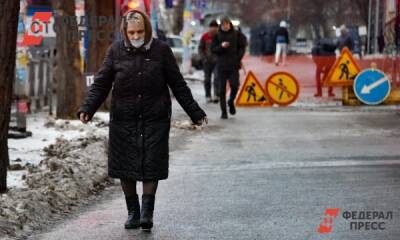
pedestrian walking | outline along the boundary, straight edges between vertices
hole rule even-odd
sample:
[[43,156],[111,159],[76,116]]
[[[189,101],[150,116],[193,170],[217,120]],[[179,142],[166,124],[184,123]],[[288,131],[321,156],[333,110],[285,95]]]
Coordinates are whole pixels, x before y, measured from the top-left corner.
[[[209,24],[209,28],[207,32],[203,34],[200,41],[198,50],[202,61],[204,73],[204,84],[206,100],[209,104],[211,102],[218,103],[219,99],[219,83],[215,73],[215,68],[217,60],[217,56],[211,51],[211,46],[213,37],[217,34],[219,25],[216,20],[212,20]],[[213,85],[213,98],[211,95],[211,89]],[[213,75],[213,81],[211,80]]]
[[[179,103],[195,124],[200,125],[208,121],[205,113],[195,101],[189,89],[180,72],[172,51],[165,42],[152,38],[152,28],[148,17],[142,11],[132,10],[126,13],[121,24],[121,32],[123,39],[115,42],[109,47],[102,65],[98,72],[85,100],[78,112],[78,116],[83,123],[89,122],[112,88],[112,96],[110,112],[108,162],[108,176],[120,179],[125,198],[128,211],[128,218],[125,224],[125,229],[132,229],[140,227],[144,230],[150,230],[153,225],[153,216],[155,197],[159,180],[168,179],[169,153],[169,136],[171,116],[171,101],[168,87],[170,88]],[[143,185],[142,203],[140,207],[136,186],[136,181],[141,181]]]
[[340,35],[338,43],[338,46],[337,46],[340,51],[342,51],[342,49],[346,47],[351,51],[355,50],[354,49],[354,41],[348,29],[345,25],[342,25],[340,28]]
[[[245,53],[246,43],[243,39],[238,31],[234,29],[233,25],[228,16],[221,19],[221,23],[218,32],[213,39],[212,46],[212,50],[217,56],[217,66],[216,64],[218,78],[220,85],[220,92],[219,90],[221,113],[221,119],[228,119],[227,108],[227,103],[229,107],[229,111],[231,115],[237,114],[234,103],[239,87],[239,70],[241,65],[241,61]],[[229,82],[230,90],[230,95],[228,101],[226,103],[226,94],[227,82]]]
[[289,33],[287,29],[287,24],[285,21],[281,21],[278,29],[275,34],[276,47],[275,58],[275,65],[278,66],[281,62],[282,59],[282,63],[285,67],[286,63],[286,60],[288,51],[288,47],[290,42],[289,37]]
[[[315,44],[312,50],[312,57],[316,66],[316,85],[317,91],[314,96],[317,97],[323,97],[322,86],[322,82],[328,74],[334,64],[336,60],[336,56],[335,49],[336,51],[336,46],[333,42],[328,39],[318,39]],[[328,97],[334,97],[333,88],[329,86],[328,91]]]

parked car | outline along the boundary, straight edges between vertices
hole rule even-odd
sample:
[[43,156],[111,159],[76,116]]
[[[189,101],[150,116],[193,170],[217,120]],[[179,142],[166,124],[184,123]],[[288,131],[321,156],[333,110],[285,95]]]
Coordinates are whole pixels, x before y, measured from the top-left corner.
[[202,61],[199,53],[198,48],[200,41],[199,39],[193,38],[191,41],[190,47],[191,51],[191,57],[192,65],[195,69],[200,70],[202,69]]
[[183,41],[182,37],[175,35],[169,35],[166,37],[167,43],[171,48],[174,55],[178,63],[178,64],[182,64],[183,52]]
[[[184,48],[183,44],[183,40],[182,37],[175,35],[167,35],[166,40],[167,44],[170,46],[174,55],[177,60],[178,64],[182,64]],[[201,59],[199,54],[198,51],[199,40],[197,39],[192,39],[189,47],[191,51],[191,56],[192,66],[198,70],[202,68]]]
[[312,42],[308,40],[305,38],[296,38],[292,46],[291,47],[291,52],[293,52],[295,54],[310,54],[312,50]]

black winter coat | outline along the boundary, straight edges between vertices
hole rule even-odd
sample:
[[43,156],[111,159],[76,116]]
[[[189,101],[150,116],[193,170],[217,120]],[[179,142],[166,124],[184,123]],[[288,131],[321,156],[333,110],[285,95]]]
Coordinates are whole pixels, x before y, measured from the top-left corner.
[[[284,43],[288,44],[290,43],[289,34],[287,29],[283,27],[279,27],[277,31],[275,33],[275,39],[274,37],[275,43]],[[278,38],[282,38],[283,39],[278,39]],[[280,42],[277,40],[281,40]]]
[[[217,66],[218,70],[223,71],[232,71],[239,70],[241,65],[241,61],[245,53],[246,47],[246,39],[239,32],[234,29],[231,24],[231,30],[226,32],[225,32],[220,29],[214,38],[211,47],[212,52],[217,55]],[[222,42],[229,42],[230,44],[229,48],[224,48],[221,46]]]
[[92,117],[112,89],[112,96],[110,113],[108,171],[110,177],[141,181],[166,179],[168,175],[169,157],[169,136],[171,113],[171,100],[168,85],[179,103],[194,122],[199,121],[206,115],[193,98],[191,92],[179,71],[176,61],[171,50],[164,42],[153,39],[149,49],[142,48],[136,49],[126,46],[123,40],[113,43],[109,48],[103,63],[94,81],[84,102],[78,112],[86,112]]

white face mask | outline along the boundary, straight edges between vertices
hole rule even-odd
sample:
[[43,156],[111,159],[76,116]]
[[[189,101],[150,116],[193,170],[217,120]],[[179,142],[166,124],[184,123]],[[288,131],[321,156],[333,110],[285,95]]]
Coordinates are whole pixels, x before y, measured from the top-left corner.
[[139,48],[144,45],[144,39],[138,39],[136,40],[130,40],[131,45],[136,48]]

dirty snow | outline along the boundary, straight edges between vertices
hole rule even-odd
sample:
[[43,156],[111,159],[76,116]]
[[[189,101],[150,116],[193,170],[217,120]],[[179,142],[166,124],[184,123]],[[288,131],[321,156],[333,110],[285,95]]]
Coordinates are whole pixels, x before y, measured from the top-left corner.
[[[89,133],[105,137],[108,132],[108,128],[98,128],[96,125],[108,122],[109,116],[108,112],[98,112],[95,116],[95,122],[91,122],[86,125],[81,123],[79,120],[56,120],[52,117],[49,117],[47,113],[43,112],[32,114],[27,116],[27,130],[32,132],[32,137],[21,139],[10,139],[8,140],[10,164],[19,164],[24,167],[26,164],[37,165],[43,159],[44,153],[43,148],[55,143],[58,138],[69,140],[80,137],[86,137]],[[9,188],[25,186],[20,177],[25,173],[26,169],[21,171],[9,171],[7,180]]]

